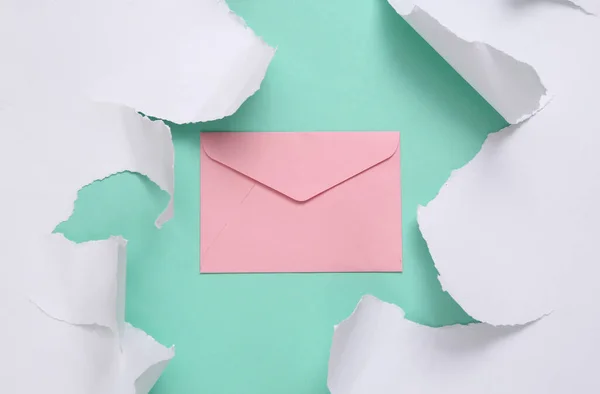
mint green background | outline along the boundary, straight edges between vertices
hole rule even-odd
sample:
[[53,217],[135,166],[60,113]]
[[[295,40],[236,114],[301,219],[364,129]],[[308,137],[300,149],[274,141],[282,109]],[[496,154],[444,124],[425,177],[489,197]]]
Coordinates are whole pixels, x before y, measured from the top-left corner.
[[[451,172],[475,156],[487,134],[504,126],[505,122],[398,16],[385,0],[229,0],[230,6],[259,34],[278,49],[260,91],[247,101],[233,117],[203,125],[172,126],[176,155],[175,218],[158,231],[152,223],[167,201],[166,195],[143,177],[125,173],[91,185],[80,192],[73,217],[56,229],[77,242],[122,234],[128,239],[127,319],[165,344],[176,344],[176,356],[152,393],[325,394],[328,354],[334,325],[351,313],[361,295],[369,293],[403,307],[409,319],[434,326],[471,320],[440,287],[434,265],[416,225],[416,207],[432,199]],[[402,159],[404,270],[402,274],[333,274],[199,275],[199,130],[272,130],[276,131],[333,130],[400,130]]]

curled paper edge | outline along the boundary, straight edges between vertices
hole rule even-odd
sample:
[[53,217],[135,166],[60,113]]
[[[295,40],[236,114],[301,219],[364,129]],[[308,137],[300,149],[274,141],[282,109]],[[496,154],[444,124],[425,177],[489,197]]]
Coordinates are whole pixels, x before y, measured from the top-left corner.
[[[433,199],[424,206],[419,206],[417,210],[417,224],[432,257],[442,289],[451,295],[464,311],[477,321],[494,326],[518,326],[533,322],[553,313],[555,308],[552,299],[546,295],[544,291],[530,292],[528,299],[509,300],[504,292],[490,292],[484,297],[474,297],[474,284],[480,282],[472,279],[482,274],[469,271],[470,275],[462,270],[467,268],[445,263],[449,245],[442,242],[443,238],[437,236],[434,242],[434,236],[439,230],[438,218],[448,212],[443,206],[452,183],[453,197],[457,197],[456,189],[460,189],[455,180],[462,180],[461,172],[480,166],[487,156],[481,152],[491,152],[514,132],[522,132],[518,129],[540,119],[536,117],[518,125],[512,125],[489,135],[484,142],[479,152],[467,163],[461,167],[452,171],[449,177]],[[521,292],[526,291],[515,283],[513,287],[513,292],[518,288]],[[548,115],[546,111],[539,116]],[[485,291],[480,287],[479,292]]]
[[[126,258],[125,253],[126,241],[121,237],[112,237],[106,240],[84,242],[77,244],[67,239],[61,234],[51,234],[50,237],[40,239],[41,258],[28,262],[28,292],[30,301],[51,318],[73,325],[105,327],[121,337],[124,331]],[[97,259],[98,255],[105,255],[104,259]]]
[[[102,282],[98,289],[97,276],[91,275],[83,282],[60,280],[52,284],[57,286],[54,292],[36,290],[36,296],[30,296],[30,300],[49,318],[83,329],[97,327],[111,330],[118,340],[122,353],[124,370],[121,377],[121,394],[147,394],[157,381],[169,362],[176,355],[174,346],[167,348],[145,332],[124,321],[125,303],[126,241],[121,237],[112,237],[106,240],[84,242],[77,244],[64,238],[59,234],[53,234],[65,247],[65,252],[88,252],[95,252],[98,246],[112,247],[115,258],[100,261],[105,264],[111,264],[115,266],[110,272],[115,274],[112,283]],[[100,309],[101,314],[95,313],[90,305],[104,299],[98,295],[109,294],[108,301],[115,304]],[[73,264],[82,263],[86,259],[76,258],[71,262],[70,271],[78,270]],[[86,294],[70,291],[76,283]],[[51,301],[65,309],[57,309],[47,305]],[[64,294],[57,294],[60,285],[68,290]],[[37,274],[36,276],[42,276],[45,282],[49,282],[48,277]],[[73,279],[72,275],[67,275],[68,279]],[[84,267],[85,272],[89,273],[88,268]],[[96,270],[91,273],[101,273]],[[110,284],[116,284],[113,289]],[[38,269],[43,265],[37,265]]]
[[[236,72],[230,74],[234,77],[227,81],[228,86],[242,85],[242,89],[235,100],[229,105],[219,110],[214,108],[204,108],[191,119],[185,119],[171,120],[177,123],[181,124],[214,121],[233,115],[240,108],[243,103],[259,91],[268,69],[277,49],[270,46],[262,37],[258,36],[242,17],[233,12],[224,0],[222,3],[227,10],[229,17],[251,35],[255,41],[255,45],[252,52],[249,50],[244,59],[240,59],[236,68]],[[223,93],[217,94],[210,101],[209,99],[207,106],[214,107],[227,101],[224,97]],[[229,90],[221,88],[218,92],[226,92]]]
[[409,0],[388,0],[390,4],[411,26],[422,37],[510,124],[517,124],[531,117],[541,110],[551,101],[552,97],[542,82],[536,70],[530,65],[484,42],[470,41],[459,36],[441,23],[437,19]]
[[[0,15],[0,32],[3,37],[20,37],[19,43],[1,40],[6,53],[1,81],[0,108],[15,103],[26,104],[34,97],[43,97],[51,102],[58,95],[67,98],[77,95],[96,101],[120,104],[154,117],[182,124],[216,120],[229,116],[236,112],[245,101],[259,90],[276,50],[272,47],[231,10],[225,0],[191,1],[187,0],[109,1],[99,5],[89,6],[70,0],[58,0],[48,4],[39,4],[38,13],[30,14],[26,6],[17,0],[9,0]],[[36,60],[40,52],[39,47],[44,47],[44,53],[53,53],[43,65]],[[122,59],[118,63],[106,59]],[[162,55],[152,56],[153,51]]]
[[[516,334],[524,333],[536,325],[537,321],[520,325],[498,327],[484,323],[458,324],[437,328],[421,325],[406,319],[403,309],[398,306],[381,300],[371,295],[364,295],[352,313],[335,327],[328,366],[327,386],[332,394],[359,394],[408,392],[439,393],[441,387],[446,387],[454,393],[457,387],[445,385],[453,383],[452,375],[456,374],[459,380],[468,381],[471,389],[485,390],[473,392],[488,392],[490,387],[495,387],[494,379],[511,374],[507,372],[500,371],[488,381],[484,375],[474,383],[471,374],[485,372],[486,353],[505,339],[516,338]],[[430,372],[430,382],[421,381]],[[452,364],[460,371],[452,371]]]
[[[131,135],[128,141],[134,155],[137,159],[136,164],[146,167],[145,171],[134,169],[126,169],[109,174],[102,178],[96,179],[86,184],[81,186],[80,190],[94,182],[101,181],[118,174],[126,172],[134,172],[145,176],[162,190],[169,194],[169,200],[166,207],[159,215],[155,221],[155,226],[159,229],[174,216],[174,169],[175,161],[171,130],[162,120],[153,120],[148,117],[136,114],[141,118],[137,120],[141,123],[139,130],[143,130],[147,134],[138,133]],[[155,157],[160,158],[163,162],[168,163],[169,173],[164,173],[158,172],[143,164],[149,157]],[[156,142],[152,144],[143,143],[144,139],[149,137],[148,132],[153,134],[149,136]],[[139,149],[140,146],[158,148],[151,151],[145,149]],[[75,200],[73,200],[73,208]]]
[[[134,394],[147,394],[152,388],[158,380],[171,359],[175,356],[175,347],[172,346],[168,348],[158,342],[150,335],[126,322],[125,325],[123,343],[123,353],[128,360],[128,364],[134,365],[130,368],[134,384]],[[130,353],[134,355],[137,353],[144,353],[144,358],[129,360]]]
[[[578,170],[575,163],[592,169],[597,160],[594,149],[593,110],[589,104],[596,95],[597,81],[582,80],[583,72],[574,80],[586,86],[581,93],[570,97],[563,92],[550,106],[533,118],[489,135],[481,150],[468,164],[454,171],[438,195],[425,207],[419,207],[418,223],[436,264],[442,286],[471,316],[483,322],[466,326],[426,327],[407,321],[401,308],[387,309],[380,315],[361,316],[366,329],[357,329],[357,317],[348,329],[347,318],[342,324],[352,336],[342,337],[338,328],[334,334],[328,384],[332,394],[344,394],[417,392],[421,393],[458,392],[530,393],[534,392],[565,393],[577,384],[580,391],[593,391],[597,384],[592,366],[598,350],[596,328],[598,320],[593,308],[596,272],[592,270],[594,246],[590,247],[598,217],[596,209],[576,209],[597,189],[597,182],[578,189],[574,185],[592,177],[594,173]],[[475,336],[464,338],[445,334],[461,332],[474,333],[488,332],[493,337],[506,331],[519,333],[495,342],[479,342]],[[538,28],[528,49],[532,50],[552,25],[536,25],[537,14],[521,26]],[[580,41],[572,40],[563,42],[584,50],[590,43],[589,24],[577,32],[589,35]],[[571,146],[574,158],[567,165],[559,166],[565,146]],[[571,199],[545,198],[561,188],[571,194]],[[575,234],[573,243],[548,235],[553,232]],[[565,184],[551,174],[559,174],[576,181]],[[569,74],[557,60],[556,75]],[[590,134],[582,138],[582,132],[570,134],[571,128],[578,131],[585,128]],[[559,223],[566,218],[574,218],[564,230]],[[577,24],[587,17],[571,12]],[[584,260],[590,271],[582,270],[576,260]],[[509,210],[497,209],[500,198]],[[457,15],[464,16],[463,8],[453,8]],[[497,264],[485,264],[486,255]],[[578,223],[588,219],[589,229]],[[553,16],[564,12],[558,5]],[[479,276],[486,271],[490,275],[484,280]],[[520,249],[527,242],[534,246]],[[590,59],[581,55],[581,63]],[[528,219],[548,218],[535,222]],[[548,82],[552,73],[545,73]],[[550,145],[558,148],[542,149]]]
[[[15,288],[47,318],[58,323],[83,332],[98,331],[105,338],[111,337],[122,351],[114,354],[111,362],[116,375],[105,376],[100,387],[111,386],[117,394],[145,394],[156,381],[174,354],[174,348],[168,349],[140,330],[134,329],[124,321],[125,301],[125,239],[118,237],[76,244],[60,234],[52,234],[48,223],[58,224],[65,213],[72,214],[78,190],[89,184],[120,172],[136,172],[146,176],[172,196],[166,211],[172,214],[173,166],[173,147],[169,128],[161,121],[152,121],[124,106],[102,103],[71,101],[45,104],[37,102],[25,107],[11,105],[0,112],[5,125],[8,143],[4,146],[10,151],[23,152],[19,148],[37,137],[36,148],[16,156],[6,155],[4,164],[8,174],[14,173],[14,166],[24,165],[20,176],[7,176],[4,182],[11,186],[14,182],[23,195],[17,194],[14,202],[16,215],[21,212],[19,202],[26,206],[40,196],[45,200],[38,212],[30,215],[34,225],[16,229],[4,252],[21,260],[23,283],[15,277]],[[43,171],[28,165],[32,159],[44,163]],[[28,189],[19,188],[20,182],[36,185]],[[164,223],[171,215],[162,213],[158,220]],[[24,357],[36,357],[35,349]],[[27,236],[24,245],[20,237]],[[13,380],[5,383],[12,387]]]
[[[493,140],[527,123],[529,119],[548,106],[553,98],[548,92],[534,67],[484,42],[467,40],[461,37],[445,26],[435,17],[409,0],[388,0],[394,9],[484,98],[511,125],[504,129],[489,135],[483,145],[482,149]],[[451,288],[444,276],[444,271],[439,264],[439,257],[432,249],[427,230],[424,226],[423,213],[428,208],[419,206],[417,214],[417,222],[430,251],[436,268],[439,272],[438,279],[443,287],[470,316],[479,321],[495,326],[517,326],[534,321],[553,312],[553,309],[542,303],[513,315],[508,320],[480,308],[471,308],[471,304],[465,302],[455,288]],[[478,158],[479,153],[460,169],[454,170],[438,194],[428,205],[434,202],[458,171],[472,164]]]

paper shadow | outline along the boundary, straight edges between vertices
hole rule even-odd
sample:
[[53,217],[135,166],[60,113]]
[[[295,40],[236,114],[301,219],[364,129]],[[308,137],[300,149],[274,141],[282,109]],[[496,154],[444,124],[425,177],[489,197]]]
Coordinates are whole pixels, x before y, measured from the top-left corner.
[[457,325],[436,329],[432,334],[431,342],[436,350],[444,353],[461,354],[485,352],[488,348],[496,343],[504,340],[511,336],[516,335],[528,329],[533,325],[540,322],[537,320],[523,325],[505,326],[494,326],[483,323],[478,323],[462,326]]
[[510,6],[516,9],[525,9],[534,6],[544,4],[549,4],[566,7],[575,10],[579,11],[587,15],[594,15],[575,3],[569,0],[507,0]]
[[[386,52],[388,61],[394,64],[393,70],[398,74],[409,75],[416,95],[415,99],[431,104],[431,116],[440,117],[461,128],[475,131],[480,135],[485,135],[498,130],[508,124],[482,96],[432,48],[386,0],[378,1],[381,22],[379,26],[382,31],[381,37],[385,44],[383,48]],[[481,123],[481,119],[488,120],[479,127],[473,127],[475,122]]]

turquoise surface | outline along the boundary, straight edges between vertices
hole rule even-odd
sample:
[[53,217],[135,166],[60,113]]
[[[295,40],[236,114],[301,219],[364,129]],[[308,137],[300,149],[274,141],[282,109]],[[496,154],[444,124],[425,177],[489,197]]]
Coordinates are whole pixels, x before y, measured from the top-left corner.
[[[264,39],[278,49],[260,91],[248,100],[234,116],[215,122],[172,127],[176,156],[175,218],[158,231],[152,224],[169,198],[147,179],[133,174],[121,174],[83,188],[79,195],[72,218],[56,229],[77,242],[121,234],[128,239],[127,319],[165,344],[176,344],[176,355],[152,393],[325,394],[328,356],[334,325],[349,315],[362,295],[371,294],[402,307],[410,320],[433,326],[472,321],[439,286],[436,270],[416,224],[416,206],[430,202],[453,169],[460,167],[476,154],[487,134],[505,126],[504,120],[394,12],[385,0],[252,0],[233,0],[228,3]],[[400,274],[301,274],[199,275],[199,130],[272,131],[341,130],[400,130],[402,159],[404,272]]]

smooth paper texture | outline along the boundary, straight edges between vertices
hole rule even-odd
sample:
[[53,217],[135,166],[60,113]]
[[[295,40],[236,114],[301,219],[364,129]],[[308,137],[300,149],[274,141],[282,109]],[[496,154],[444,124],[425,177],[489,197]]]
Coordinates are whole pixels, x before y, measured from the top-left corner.
[[[110,104],[96,104],[79,100],[74,102],[31,103],[27,106],[13,106],[0,110],[0,126],[3,142],[0,146],[0,168],[3,185],[12,194],[5,194],[4,219],[12,225],[0,234],[3,240],[0,250],[0,300],[1,337],[5,339],[0,376],[0,392],[15,393],[56,392],[68,394],[92,393],[143,394],[148,392],[174,353],[124,321],[125,293],[125,242],[121,237],[76,244],[57,234],[51,234],[55,226],[70,216],[78,189],[96,180],[124,171],[134,171],[147,176],[172,195],[173,189],[173,151],[169,129],[163,122],[150,120],[127,108]],[[162,225],[172,214],[172,203],[156,222]]]
[[388,0],[394,9],[470,84],[511,124],[516,124],[528,118],[545,106],[550,99],[546,89],[534,68],[527,64],[485,42],[469,40],[449,29],[424,9],[416,5],[410,0]]
[[399,133],[395,132],[217,133],[201,133],[200,218],[201,272],[299,272],[400,271],[402,258]]
[[275,51],[252,32],[241,19],[231,12],[224,1],[212,0],[111,0],[91,3],[73,0],[41,1],[7,0],[0,5],[0,46],[3,50],[3,60],[0,66],[0,107],[17,101],[26,102],[32,97],[43,97],[50,100],[59,95],[66,97],[79,96],[99,101],[123,104],[149,115],[181,123],[204,121],[222,118],[235,112],[244,101],[258,89]]
[[[600,271],[595,261],[600,213],[597,202],[600,189],[597,148],[599,143],[596,103],[600,82],[600,48],[597,44],[600,34],[597,18],[560,4],[542,3],[521,8],[504,2],[482,2],[466,0],[448,4],[425,0],[421,5],[452,30],[495,46],[526,61],[534,67],[557,95],[548,106],[522,124],[514,125],[488,137],[482,149],[470,163],[454,172],[435,199],[419,210],[418,222],[438,270],[443,288],[474,318],[485,323],[467,327],[447,327],[436,329],[418,326],[404,320],[399,309],[372,299],[363,301],[356,314],[336,330],[332,351],[329,386],[333,394],[418,392],[423,393],[532,393],[598,392],[600,387],[594,367],[600,347],[597,279]],[[350,373],[360,361],[371,366],[362,374]],[[476,18],[464,16],[467,8]],[[512,327],[521,329],[505,334]],[[554,28],[560,24],[565,27],[559,31]],[[470,332],[465,338],[459,333]]]

